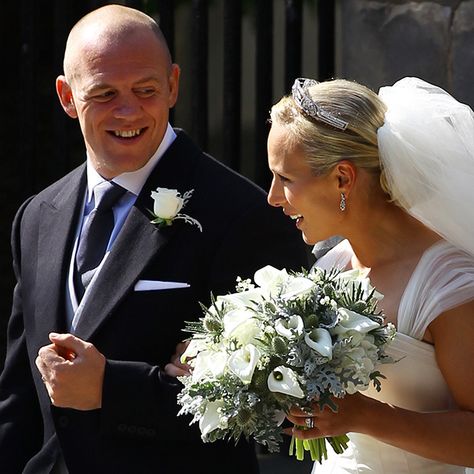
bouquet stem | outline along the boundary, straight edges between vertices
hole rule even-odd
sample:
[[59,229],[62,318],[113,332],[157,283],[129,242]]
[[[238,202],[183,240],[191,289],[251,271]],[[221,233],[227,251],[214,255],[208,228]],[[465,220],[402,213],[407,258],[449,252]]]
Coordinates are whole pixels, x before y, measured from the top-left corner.
[[293,436],[290,443],[289,452],[290,456],[295,455],[298,461],[304,460],[304,455],[305,451],[309,451],[312,461],[316,461],[322,464],[322,461],[327,459],[327,450],[326,441],[328,442],[336,453],[340,454],[347,448],[349,440],[348,436],[344,434],[339,436],[318,438],[307,440],[302,440]]

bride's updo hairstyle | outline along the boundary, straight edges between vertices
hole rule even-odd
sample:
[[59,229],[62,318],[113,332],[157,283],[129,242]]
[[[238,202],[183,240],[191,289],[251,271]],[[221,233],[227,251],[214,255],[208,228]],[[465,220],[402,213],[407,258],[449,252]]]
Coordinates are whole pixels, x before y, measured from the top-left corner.
[[291,95],[284,98],[271,109],[271,121],[285,127],[288,148],[298,146],[305,155],[315,175],[322,175],[328,172],[341,160],[350,160],[356,167],[368,170],[379,176],[380,183],[390,200],[450,242],[474,256],[474,209],[471,205],[474,176],[474,111],[468,106],[459,102],[443,89],[417,78],[406,77],[389,86],[382,87],[377,95],[369,89],[357,83],[344,80],[336,80],[319,83],[310,79],[296,79]]
[[383,190],[390,195],[383,172],[381,170],[377,138],[377,130],[383,125],[386,106],[373,91],[355,82],[339,79],[319,83],[310,79],[297,79],[292,90],[292,94],[281,99],[271,110],[271,122],[283,125],[287,131],[288,147],[299,146],[305,155],[315,175],[325,175],[341,160],[350,160],[355,166],[369,170],[380,175],[380,182]]

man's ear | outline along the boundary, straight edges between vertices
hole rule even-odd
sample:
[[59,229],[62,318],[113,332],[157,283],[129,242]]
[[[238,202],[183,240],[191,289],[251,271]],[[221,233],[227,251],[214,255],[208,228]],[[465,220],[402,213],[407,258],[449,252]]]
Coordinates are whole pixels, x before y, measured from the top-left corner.
[[176,64],[173,63],[171,67],[171,73],[169,77],[170,94],[169,95],[169,107],[172,108],[176,103],[178,96],[179,89],[180,67]]
[[72,118],[77,118],[77,114],[75,106],[71,87],[67,82],[65,76],[60,75],[56,80],[56,91],[59,98],[61,104],[65,112]]
[[351,161],[347,160],[343,160],[338,162],[334,169],[335,175],[337,179],[338,192],[344,193],[347,196],[349,196],[351,191],[355,184],[357,176],[357,168]]

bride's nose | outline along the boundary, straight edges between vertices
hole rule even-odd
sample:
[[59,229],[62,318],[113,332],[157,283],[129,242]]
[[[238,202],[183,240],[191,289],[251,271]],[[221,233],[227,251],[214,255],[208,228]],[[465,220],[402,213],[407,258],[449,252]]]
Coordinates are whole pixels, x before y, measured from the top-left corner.
[[270,205],[276,207],[283,207],[283,205],[286,201],[283,191],[283,188],[277,179],[274,177],[271,184],[268,195],[267,200]]

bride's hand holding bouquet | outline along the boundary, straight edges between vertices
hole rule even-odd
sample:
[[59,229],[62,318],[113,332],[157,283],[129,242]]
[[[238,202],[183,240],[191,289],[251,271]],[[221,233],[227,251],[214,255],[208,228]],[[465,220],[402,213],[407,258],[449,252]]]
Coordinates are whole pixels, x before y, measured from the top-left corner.
[[[350,432],[364,432],[363,427],[366,421],[367,416],[370,416],[370,408],[372,399],[359,392],[340,398],[335,401],[337,405],[337,411],[335,412],[326,405],[322,410],[316,402],[314,402],[310,412],[301,409],[296,406],[291,408],[287,418],[294,424],[294,428],[287,428],[285,431],[296,438],[303,440],[309,440],[317,438],[335,437]],[[311,418],[311,423],[307,420]]]

